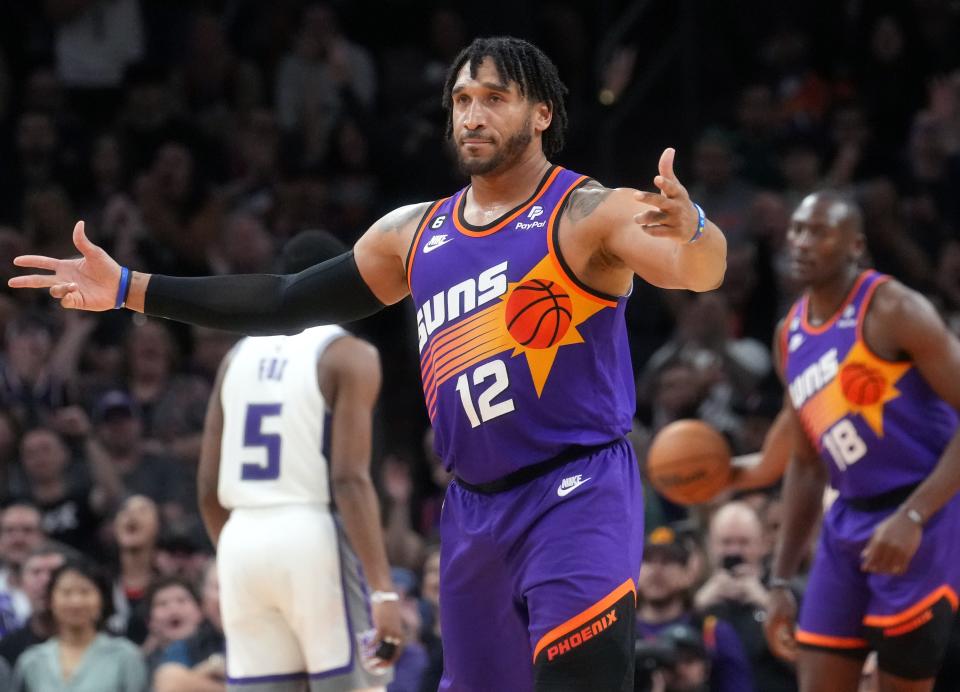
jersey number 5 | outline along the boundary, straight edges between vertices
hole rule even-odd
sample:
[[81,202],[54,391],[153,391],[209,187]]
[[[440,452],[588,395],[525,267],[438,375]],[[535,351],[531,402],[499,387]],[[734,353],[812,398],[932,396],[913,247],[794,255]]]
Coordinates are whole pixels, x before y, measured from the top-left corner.
[[459,393],[464,410],[472,427],[476,428],[482,423],[516,410],[512,398],[493,404],[493,399],[502,393],[509,385],[508,373],[504,362],[498,359],[478,366],[473,372],[472,380],[475,387],[484,383],[488,378],[493,378],[493,382],[477,396],[477,407],[473,405],[467,374],[460,375],[456,384],[456,389]]
[[241,471],[241,480],[274,480],[279,477],[280,469],[281,437],[278,433],[263,432],[263,423],[265,418],[280,415],[282,408],[282,403],[248,404],[244,426],[244,448],[260,447],[266,450],[266,464],[254,463],[243,463]]

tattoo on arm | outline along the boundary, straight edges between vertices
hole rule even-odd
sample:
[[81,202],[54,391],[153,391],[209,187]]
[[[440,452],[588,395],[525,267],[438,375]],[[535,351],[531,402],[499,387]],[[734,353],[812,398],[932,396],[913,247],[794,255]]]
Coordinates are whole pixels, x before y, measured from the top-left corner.
[[409,224],[420,219],[427,209],[430,203],[422,203],[420,204],[413,204],[398,208],[384,216],[377,224],[380,231],[384,233],[398,232],[402,230]]
[[589,215],[614,191],[595,181],[590,181],[571,194],[567,208],[567,212],[571,221],[580,221]]

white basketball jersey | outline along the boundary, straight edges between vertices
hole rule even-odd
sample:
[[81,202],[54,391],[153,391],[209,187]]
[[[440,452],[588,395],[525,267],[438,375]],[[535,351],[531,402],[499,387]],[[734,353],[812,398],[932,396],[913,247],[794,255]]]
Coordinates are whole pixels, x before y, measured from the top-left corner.
[[227,368],[222,384],[223,427],[218,492],[221,504],[228,509],[296,504],[329,504],[328,461],[322,453],[328,408],[320,391],[317,378],[317,362],[326,346],[347,333],[338,326],[313,327],[293,336],[247,337],[239,343]]

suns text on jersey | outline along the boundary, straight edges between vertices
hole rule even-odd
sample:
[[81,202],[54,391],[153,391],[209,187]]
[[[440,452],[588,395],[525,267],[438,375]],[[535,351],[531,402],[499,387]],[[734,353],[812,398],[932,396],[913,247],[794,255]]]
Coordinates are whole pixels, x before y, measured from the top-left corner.
[[796,377],[789,384],[790,395],[794,408],[798,409],[811,397],[832,381],[838,372],[837,348],[831,348],[816,361],[807,367]]
[[436,294],[418,307],[416,315],[418,332],[419,350],[422,352],[430,335],[445,324],[503,295],[507,290],[507,275],[508,261],[503,261],[481,272],[477,278],[468,278],[443,291]]

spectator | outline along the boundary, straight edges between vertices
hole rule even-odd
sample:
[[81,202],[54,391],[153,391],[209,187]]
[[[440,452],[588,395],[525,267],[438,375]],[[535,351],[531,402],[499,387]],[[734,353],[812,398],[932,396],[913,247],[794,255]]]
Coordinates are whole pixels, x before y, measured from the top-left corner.
[[125,77],[126,85],[118,126],[123,147],[133,171],[140,172],[150,168],[161,146],[172,141],[189,143],[191,148],[202,153],[204,160],[216,155],[207,146],[196,125],[189,120],[180,107],[180,102],[164,69],[147,61],[132,66]]
[[703,637],[696,629],[684,624],[675,624],[667,628],[659,637],[674,649],[675,658],[665,675],[665,692],[707,692],[713,689],[713,669]]
[[62,0],[55,0],[45,3],[48,18],[56,25],[55,46],[57,76],[70,92],[71,106],[91,122],[108,122],[114,114],[126,68],[141,57],[145,49],[144,29],[139,3],[134,0],[112,0],[108,2],[69,2]]
[[53,624],[49,610],[47,595],[51,574],[62,566],[68,559],[74,560],[79,559],[79,554],[67,548],[59,546],[52,542],[46,542],[33,549],[25,561],[22,571],[21,586],[30,603],[31,611],[29,618],[23,626],[0,639],[0,656],[13,666],[21,654],[30,646],[45,642],[53,633]]
[[779,123],[778,107],[772,90],[766,83],[758,82],[746,85],[739,94],[736,109],[737,128],[736,135],[737,158],[741,161],[742,175],[747,182],[767,188],[775,188],[780,180],[775,158],[775,140]]
[[113,200],[124,197],[130,175],[124,156],[123,145],[117,132],[107,130],[96,136],[87,148],[83,179],[78,182],[80,190],[76,197],[81,200],[83,205],[80,211],[93,227],[103,230],[107,227],[107,207]]
[[212,558],[209,541],[205,533],[168,531],[161,532],[157,545],[156,564],[159,572],[165,576],[174,576],[191,583],[200,583]]
[[59,155],[59,134],[52,114],[39,111],[26,111],[20,116],[16,136],[18,173],[17,177],[21,194],[29,190],[52,182],[61,177],[63,170]]
[[943,246],[937,272],[937,284],[944,304],[945,320],[954,332],[960,334],[960,241],[951,241]]
[[[783,195],[788,209],[795,209],[802,199],[823,185],[823,159],[819,144],[815,136],[807,132],[797,132],[784,139],[780,145],[779,164],[783,182]],[[780,231],[785,233],[790,217]]]
[[[648,361],[648,371],[644,373],[638,387],[638,396],[640,400],[649,399],[650,409],[648,413],[650,436],[669,423],[684,418],[697,417],[698,412],[708,393],[708,388],[697,367],[691,362],[681,357],[666,357],[669,349],[662,349],[663,360],[654,366],[654,360]],[[645,454],[637,454],[642,458]]]
[[156,564],[157,539],[159,531],[159,514],[156,503],[149,498],[141,495],[133,495],[122,504],[113,522],[113,531],[118,551],[119,571],[113,586],[112,603],[116,611],[110,621],[110,628],[113,632],[122,633],[136,643],[142,642],[147,634],[145,617],[139,608],[151,583],[158,573]]
[[[159,320],[149,320],[134,326],[127,335],[126,350],[127,382],[125,388],[136,402],[142,423],[142,434],[151,452],[160,453],[188,463],[188,471],[179,475],[193,477],[195,473],[193,469],[199,454],[201,434],[210,387],[200,378],[180,372],[180,351],[169,328]],[[189,506],[193,506],[194,493],[189,490]]]
[[348,244],[352,244],[358,236],[358,230],[368,226],[376,220],[379,194],[379,182],[372,169],[373,151],[369,134],[357,119],[344,119],[336,130],[333,137],[330,165],[339,172],[331,182],[331,200],[334,206],[334,216],[331,222],[331,231]]
[[224,211],[222,200],[213,190],[195,158],[195,151],[179,141],[165,141],[159,148],[150,167],[138,177],[134,187],[136,200],[152,238],[173,254],[172,264],[181,274],[207,273],[206,255],[218,232]]
[[54,347],[54,328],[48,317],[40,312],[24,312],[9,324],[6,335],[6,346],[0,366],[0,403],[15,413],[21,425],[31,427],[44,421],[54,410],[70,403],[63,373],[58,371],[53,359]]
[[679,626],[688,628],[695,633],[708,660],[710,692],[748,692],[754,689],[751,671],[742,645],[736,633],[730,625],[714,616],[702,616],[693,612],[689,600],[691,577],[687,565],[688,551],[670,528],[660,527],[649,535],[644,551],[638,584],[638,606],[636,620],[637,636],[644,639],[654,639],[668,632],[672,627]]
[[23,229],[30,239],[33,246],[38,252],[46,254],[56,254],[69,253],[73,251],[69,229],[70,223],[77,216],[65,187],[59,184],[51,183],[30,189],[24,196]]
[[[21,463],[25,478],[27,492],[42,514],[42,528],[49,537],[83,551],[94,550],[97,544],[96,532],[106,507],[117,498],[117,483],[109,468],[103,482],[95,481],[93,489],[84,490],[71,481],[69,451],[61,436],[50,428],[37,427],[24,434],[21,444]],[[95,464],[91,465],[95,477],[103,476],[98,470],[103,466]]]
[[139,408],[129,395],[119,390],[111,390],[101,397],[93,410],[95,444],[90,452],[103,456],[96,463],[116,470],[124,494],[139,493],[150,498],[158,504],[165,518],[171,522],[181,518],[187,505],[183,474],[178,473],[177,462],[168,458],[160,457],[147,451],[143,435],[143,424]]
[[443,670],[443,654],[440,627],[439,607],[439,581],[440,547],[436,545],[428,550],[424,561],[421,583],[421,594],[423,605],[422,628],[419,637],[427,652],[428,664],[421,681],[420,692],[432,692],[438,688]]
[[899,184],[904,194],[904,210],[907,222],[914,236],[931,263],[936,262],[938,254],[951,235],[948,216],[953,204],[953,194],[960,182],[950,165],[951,161],[944,124],[932,112],[925,110],[916,114],[910,131],[904,170]]
[[3,564],[0,568],[0,636],[7,634],[24,623],[31,613],[30,600],[21,587],[22,566],[29,555],[44,539],[40,513],[34,505],[23,501],[15,501],[6,507],[0,515],[0,560]]
[[838,104],[832,113],[829,133],[833,150],[833,159],[826,167],[826,179],[828,184],[839,189],[846,188],[856,182],[895,175],[897,167],[888,149],[877,141],[872,124],[867,113],[861,104],[851,101]]
[[205,573],[201,600],[204,619],[199,626],[195,634],[185,639],[174,642],[164,649],[153,679],[155,692],[203,692],[226,689],[225,644],[220,614],[219,581],[215,563],[211,562]]
[[746,222],[746,211],[750,205],[755,192],[752,187],[737,176],[737,162],[734,157],[733,143],[728,133],[713,128],[702,135],[695,147],[693,165],[695,180],[690,189],[691,195],[705,209],[709,209],[711,218],[723,229],[729,243],[734,243],[743,238]]
[[767,590],[761,580],[763,575],[764,543],[761,522],[752,508],[743,503],[732,502],[720,508],[711,521],[709,533],[709,550],[713,568],[711,576],[695,595],[694,604],[699,613],[719,617],[732,625],[745,649],[757,689],[767,692],[794,692],[798,688],[793,670],[774,656],[767,647],[762,625],[768,596]]
[[436,453],[434,449],[434,433],[432,427],[428,427],[425,431],[422,440],[423,453],[426,458],[429,472],[429,482],[428,489],[419,503],[419,521],[416,528],[420,534],[429,538],[438,535],[440,516],[444,497],[447,487],[452,479],[452,475],[444,466],[441,458]]
[[25,195],[34,188],[50,184],[64,176],[65,168],[60,156],[59,140],[60,136],[53,118],[50,114],[38,111],[27,110],[19,115],[16,121],[14,149],[10,162],[0,174],[5,186],[0,192],[1,214],[4,222],[20,226],[23,220]]
[[191,331],[193,346],[190,361],[190,371],[200,376],[209,386],[214,382],[219,365],[227,354],[236,343],[238,339],[237,335],[222,331],[203,327],[193,327]]
[[413,481],[408,462],[399,456],[390,454],[383,459],[381,470],[381,484],[387,500],[385,539],[387,546],[387,556],[391,565],[418,571],[422,563],[424,546],[422,537],[413,530],[411,501],[413,489]]
[[250,212],[237,212],[228,216],[223,225],[216,243],[211,246],[209,263],[216,273],[226,274],[247,273],[268,273],[273,269],[275,252],[272,239],[261,220]]
[[902,206],[898,191],[889,179],[877,178],[858,186],[858,197],[864,213],[864,229],[871,263],[879,271],[898,270],[897,274],[901,281],[913,287],[928,289],[934,286],[933,268],[914,236],[907,232],[906,221],[901,211]]
[[0,408],[0,502],[4,502],[9,498],[12,488],[12,480],[17,470],[15,466],[19,451],[20,433],[20,428],[14,415],[8,409]]
[[735,402],[743,399],[753,391],[757,384],[770,374],[772,367],[768,346],[754,338],[734,335],[733,322],[725,292],[714,292],[694,295],[681,305],[676,335],[649,358],[647,371],[654,371],[669,360],[681,360],[693,365],[705,390],[705,397],[698,407],[699,415],[722,431],[729,431],[740,424],[733,410]]
[[371,109],[376,93],[376,79],[373,61],[366,50],[348,40],[341,32],[335,12],[328,4],[313,2],[305,6],[295,49],[284,57],[276,77],[276,100],[280,125],[285,131],[297,133],[303,145],[301,163],[308,166],[322,163],[328,154],[332,136],[338,121],[347,112]]
[[168,576],[157,579],[150,587],[145,598],[145,603],[148,614],[148,636],[141,648],[146,658],[148,671],[152,674],[159,663],[166,647],[176,641],[186,639],[195,633],[203,618],[200,603],[190,583],[179,577]]
[[234,137],[230,152],[234,159],[231,163],[233,178],[225,187],[225,196],[229,205],[237,211],[253,213],[264,219],[272,219],[276,214],[279,201],[280,167],[280,133],[274,112],[263,108],[254,108],[242,118]]
[[416,585],[416,576],[408,570],[400,568],[391,568],[391,577],[401,600],[401,615],[403,624],[404,646],[399,659],[395,662],[393,679],[387,686],[387,692],[420,692],[422,679],[429,663],[427,651],[418,639],[422,626],[422,619],[420,605],[415,593]]
[[226,139],[235,127],[238,117],[242,117],[261,100],[262,85],[259,71],[251,64],[235,56],[225,35],[220,17],[210,11],[199,10],[192,15],[184,59],[175,77],[194,119],[210,139]]
[[54,636],[47,641],[29,648],[20,657],[15,667],[13,689],[17,692],[64,689],[69,683],[69,689],[76,692],[102,692],[107,689],[122,692],[146,692],[148,685],[145,666],[138,649],[126,639],[111,637],[101,631],[109,613],[110,599],[106,581],[94,566],[86,562],[66,562],[51,575],[47,596],[53,621]]

